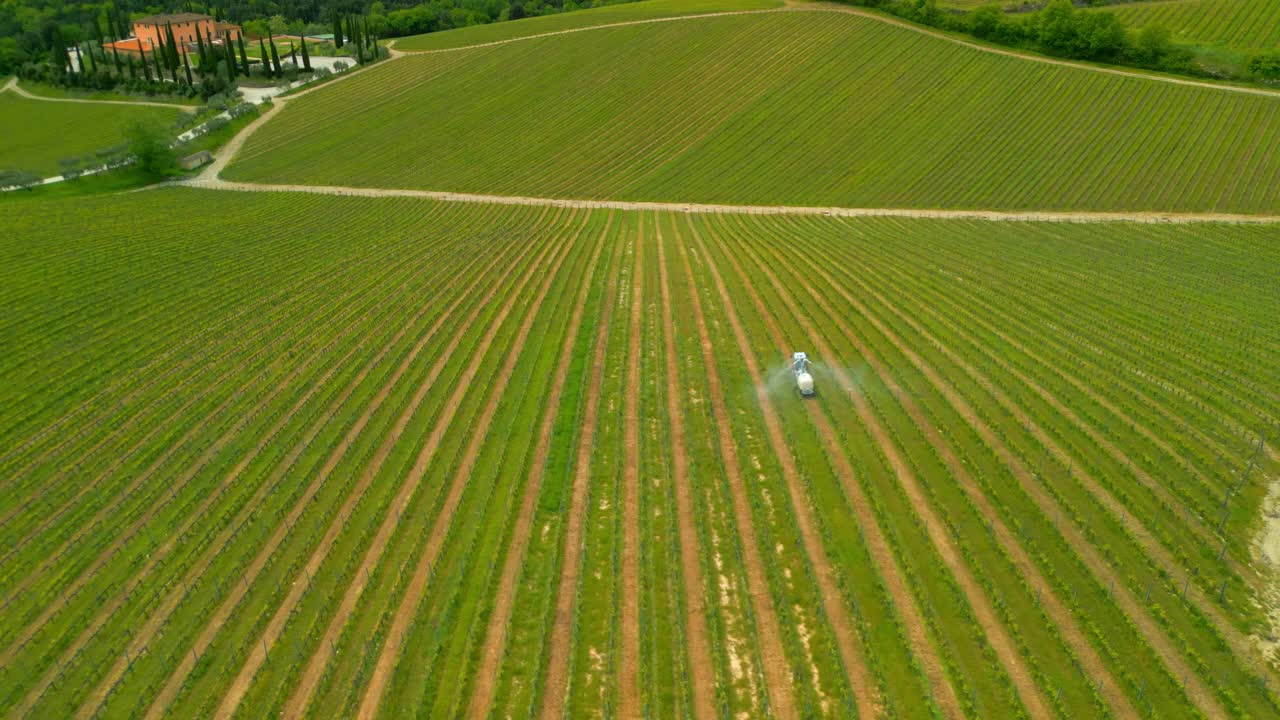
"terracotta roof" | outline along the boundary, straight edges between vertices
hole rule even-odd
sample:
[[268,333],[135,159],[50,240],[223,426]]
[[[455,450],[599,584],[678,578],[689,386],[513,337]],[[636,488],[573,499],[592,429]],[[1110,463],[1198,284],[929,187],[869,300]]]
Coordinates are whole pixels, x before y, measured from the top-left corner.
[[164,25],[168,23],[181,23],[199,20],[213,20],[212,16],[204,14],[194,13],[178,13],[174,14],[163,14],[144,17],[133,21],[133,24],[156,25]]
[[109,49],[113,47],[119,50],[139,52],[141,46],[145,43],[142,48],[150,52],[153,48],[151,41],[136,38],[130,38],[102,44],[104,49]]

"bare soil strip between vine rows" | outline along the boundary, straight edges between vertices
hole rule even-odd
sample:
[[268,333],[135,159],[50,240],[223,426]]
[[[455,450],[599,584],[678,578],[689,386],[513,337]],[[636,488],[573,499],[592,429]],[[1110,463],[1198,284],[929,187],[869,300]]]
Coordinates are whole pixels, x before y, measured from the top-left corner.
[[[387,544],[397,528],[403,511],[416,492],[427,467],[438,449],[480,366],[472,363],[455,384],[456,388],[444,406],[408,477],[402,482],[400,492],[388,508],[383,523],[366,553],[362,566],[353,574],[352,582],[330,624],[326,640],[336,640],[365,588],[363,579],[378,562]],[[323,540],[315,549],[303,571],[294,581],[289,596],[277,610],[236,679],[229,687],[214,717],[226,720],[233,716],[262,664],[267,661],[267,652],[275,643],[310,584],[309,579],[318,572],[358,502],[383,466],[379,463],[363,472],[360,482],[330,525]],[[508,294],[506,303],[494,319],[474,352],[475,357],[484,357],[533,274],[553,247],[549,244],[538,259],[529,265],[519,287]],[[308,666],[303,687],[314,688],[323,670],[324,646],[322,641]],[[545,289],[529,310],[524,331],[531,323],[545,293]],[[450,500],[455,505],[463,485],[458,475],[450,492]],[[496,407],[503,385],[490,389],[490,405]],[[452,513],[447,500],[440,519],[451,519]],[[441,354],[440,361],[453,360],[451,350]],[[556,249],[562,259],[569,243]],[[379,676],[376,669],[370,687],[377,683]],[[511,374],[507,367],[501,383]]]
[[619,663],[619,715],[623,718],[640,718],[642,714],[639,667],[640,657],[639,599],[641,592],[639,576],[640,535],[639,524],[639,470],[641,462],[640,443],[640,349],[643,302],[643,225],[639,226],[633,247],[634,267],[630,280],[631,284],[630,332],[628,337],[624,415],[623,522],[621,589],[621,649]]
[[[866,428],[872,433],[885,456],[890,462],[904,490],[925,521],[927,533],[941,558],[964,593],[976,619],[982,627],[989,643],[1008,673],[1020,698],[1033,717],[1048,717],[1050,706],[1000,619],[983,592],[979,583],[969,570],[951,539],[943,529],[947,526],[934,513],[913,471],[895,447],[877,418],[872,414],[855,382],[843,370],[835,369],[835,374],[840,385],[851,398]],[[888,385],[891,381],[872,356],[867,355],[868,360]],[[811,339],[830,352],[821,338],[814,335]],[[913,416],[919,425],[920,418]]]
[[475,685],[468,705],[467,716],[473,720],[483,720],[489,717],[506,641],[506,633],[514,605],[516,590],[530,536],[533,517],[546,468],[554,427],[559,415],[560,404],[573,356],[573,351],[582,321],[591,284],[594,280],[596,268],[605,243],[601,242],[594,251],[577,296],[558,362],[530,467],[530,473],[508,549],[495,599],[495,605],[486,633],[475,678]]
[[[1185,678],[1187,696],[1209,717],[1225,717],[1227,713],[1216,697],[1191,670],[1176,649],[1175,645],[1154,620],[1149,617],[1140,604],[1087,540],[1072,525],[1059,523],[1058,528],[1071,546],[1100,581],[1108,580],[1113,588],[1116,602],[1160,656],[1174,676]],[[826,272],[807,262],[811,269],[829,283],[905,356],[928,379],[983,438],[1011,471],[1023,489],[1050,518],[1058,511],[1056,504],[1032,479],[1032,473],[1004,444],[995,432],[977,417],[967,402],[957,396],[932,368],[926,364],[849,293],[843,291]],[[888,388],[911,415],[919,427],[932,437],[939,434],[912,399],[892,378],[878,358],[867,353],[858,340],[828,307],[827,313],[860,348]],[[984,495],[970,483],[962,483],[961,487],[974,498],[975,502],[992,524],[1004,527]],[[814,295],[816,302],[823,303],[820,295]],[[931,533],[937,523],[930,522]]]
[[[447,495],[434,521],[424,550],[388,631],[360,707],[357,717],[370,720],[375,717],[383,695],[397,664],[405,636],[429,583],[436,559],[446,540],[451,523],[486,436],[486,432],[498,407],[545,299],[565,259],[573,250],[581,228],[574,238],[568,239],[556,251],[559,255],[547,266],[542,265],[546,256],[530,265],[530,269],[545,273],[545,278],[536,296],[526,309],[526,313],[481,416],[474,425],[475,430],[457,469]],[[439,426],[439,430],[429,438],[412,471],[415,486],[425,472],[444,435],[444,428]],[[471,383],[468,376],[459,386],[447,407],[452,408],[459,406]],[[344,602],[344,612],[355,612],[354,600],[348,609]],[[483,350],[475,355],[482,357]],[[517,298],[513,293],[511,303]]]
[[[240,527],[256,509],[257,505],[274,487],[321,430],[346,402],[350,396],[430,307],[426,305],[359,371],[342,392],[316,420],[287,456],[278,464],[275,472],[244,505],[235,519],[227,525],[202,556],[185,575],[182,592],[176,588],[159,608],[151,612],[147,623],[135,638],[131,645],[77,713],[78,720],[90,720],[127,669],[131,658],[141,653],[186,594],[185,587],[201,576],[234,534],[233,530]],[[392,380],[396,380],[416,357],[456,308],[456,302],[441,313],[441,317],[423,335],[402,362]],[[498,254],[476,277],[486,277],[502,256]],[[475,288],[475,284],[460,293],[459,298],[464,298]],[[245,465],[247,461],[240,464],[235,472]],[[383,393],[389,391],[389,383]]]
[[544,720],[553,720],[562,716],[568,689],[568,665],[582,552],[582,528],[591,473],[591,460],[593,455],[609,329],[615,304],[618,267],[618,260],[623,244],[618,242],[612,263],[614,275],[605,288],[605,303],[599,318],[580,436],[575,460],[570,505],[568,509],[561,575],[558,585],[554,619],[549,638],[548,658],[541,715]]
[[[374,311],[372,307],[356,318],[323,349],[319,350],[259,399],[254,408],[248,411],[216,441],[177,479],[170,483],[170,493],[161,497],[127,528],[116,534],[114,539],[61,593],[63,597],[74,596],[130,540],[138,534],[151,519],[175,498],[175,491],[180,490],[273,399],[314,363],[324,357],[327,349],[351,334]],[[299,400],[291,412],[281,417],[233,472],[227,474],[216,490],[207,496],[176,530],[171,533],[167,541],[148,554],[148,563],[134,578],[138,583],[177,546],[176,538],[183,536],[188,528],[204,514],[206,510],[228,490],[238,478],[238,472],[261,451],[269,439],[285,425],[291,414],[303,405]],[[61,607],[51,604],[17,636],[9,648],[0,657],[0,664],[9,662],[13,653],[26,644]],[[82,531],[63,544],[67,547],[93,526],[92,522],[82,527]],[[106,618],[101,613],[89,628],[95,631]],[[112,611],[124,602],[119,597],[102,611]],[[19,590],[39,577],[38,571],[19,585]],[[72,645],[72,650],[78,650],[88,639],[87,635]],[[310,397],[319,387],[313,384],[304,397]],[[349,357],[364,345],[362,341],[345,356]],[[282,354],[276,365],[287,362],[289,357]],[[145,479],[157,465],[153,465],[139,480]],[[328,377],[338,368],[333,367],[324,376]],[[428,309],[424,306],[418,317]],[[132,493],[125,492],[120,499]],[[60,557],[61,551],[53,556]]]
[[[991,521],[999,542],[1008,553],[1025,580],[1040,594],[1045,610],[1064,635],[1073,653],[1079,657],[1083,666],[1092,677],[1102,680],[1102,694],[1114,713],[1125,718],[1139,717],[1100,657],[1087,640],[1084,632],[1069,610],[1058,598],[1056,592],[1034,565],[1030,557],[998,518],[986,497],[979,490],[966,465],[957,457],[932,424],[921,424],[927,420],[912,406],[908,411],[961,486],[974,500],[986,519]],[[792,267],[776,253],[770,251],[771,258],[795,277],[807,293],[846,337],[851,339],[888,385],[894,382],[885,375],[885,369],[817,293]],[[757,266],[778,290],[779,295],[799,320],[809,338],[825,357],[835,357],[832,349],[796,305],[795,300],[769,269],[767,262],[758,262]],[[940,524],[930,511],[928,520],[931,527]],[[965,417],[972,420],[972,414]]]
[[[866,666],[862,645],[835,581],[836,574],[827,555],[799,470],[792,455],[775,408],[768,395],[767,386],[750,342],[734,307],[734,303],[713,260],[697,230],[690,225],[689,231],[705,260],[722,303],[722,309],[733,332],[740,353],[756,388],[756,396],[774,454],[781,464],[797,526],[821,596],[826,617],[832,627],[846,676],[856,700],[859,717],[868,720],[880,715],[876,684]],[[754,301],[759,305],[759,300],[749,282],[745,286]]]
[[666,371],[666,398],[672,453],[672,472],[675,489],[682,572],[686,602],[687,645],[694,704],[694,717],[698,720],[712,720],[715,716],[715,677],[713,672],[706,617],[705,582],[700,563],[699,543],[695,525],[692,494],[690,487],[688,452],[684,417],[680,402],[682,388],[675,349],[675,327],[664,245],[659,223],[655,223],[655,235],[657,247]]
[[[325,463],[283,522],[279,523],[271,538],[258,554],[243,576],[243,582],[223,602],[192,647],[196,656],[200,655],[214,639],[248,590],[249,576],[257,577],[315,495],[325,483],[336,465],[356,439],[411,363],[412,356],[403,362],[349,430],[339,445],[332,450]],[[512,263],[503,270],[502,276],[491,286],[485,299],[476,304],[420,385],[412,401],[399,418],[395,427],[375,458],[380,463],[391,450],[390,446],[402,432],[419,404],[446,366],[452,352],[471,328],[471,324],[487,303],[491,301],[516,264]],[[162,691],[153,701],[146,715],[149,720],[158,720],[177,697],[187,676],[195,665],[195,660],[189,652],[172,674]],[[416,355],[465,298],[465,292],[422,338],[412,355]],[[479,284],[484,276],[477,276],[467,292]],[[365,485],[373,478],[364,476]]]
[[743,557],[760,645],[761,658],[771,707],[774,715],[784,720],[793,720],[799,716],[795,703],[790,664],[783,647],[779,625],[754,525],[748,492],[741,474],[741,465],[725,402],[725,395],[696,282],[694,278],[685,242],[678,236],[673,239],[678,249],[690,291],[691,310],[697,327],[721,457],[722,466],[728,480],[733,498],[733,511],[743,552]]
[[[1150,559],[1171,579],[1187,574],[1175,558],[1152,534],[1145,524],[1120,502],[1038,423],[1023,409],[1015,404],[988,378],[904,314],[898,313],[900,317],[960,367],[985,389],[1057,459],[1065,465],[1077,467],[1081,483],[1120,523]],[[972,408],[917,356],[908,350],[899,338],[882,329],[886,335],[922,372],[997,453],[1024,486],[1031,486],[1033,474],[1004,444],[993,430],[977,417]],[[1188,588],[1184,595],[1210,622],[1236,652],[1247,655],[1252,647],[1252,641],[1237,629],[1216,605],[1199,590]],[[1049,516],[1052,502],[1038,489],[1029,493]],[[1088,542],[1073,526],[1062,530],[1075,547]],[[1094,555],[1090,544],[1089,555],[1079,553],[1089,566],[1107,567],[1104,560]],[[1045,398],[1053,406],[1078,425],[1084,424],[1055,399]],[[847,299],[866,315],[864,307],[842,291]],[[884,298],[870,289],[863,289],[884,304]],[[1039,386],[1023,378],[1035,391],[1044,392]],[[879,328],[883,327],[871,315],[867,318]],[[1266,669],[1268,676],[1275,676],[1274,670]]]

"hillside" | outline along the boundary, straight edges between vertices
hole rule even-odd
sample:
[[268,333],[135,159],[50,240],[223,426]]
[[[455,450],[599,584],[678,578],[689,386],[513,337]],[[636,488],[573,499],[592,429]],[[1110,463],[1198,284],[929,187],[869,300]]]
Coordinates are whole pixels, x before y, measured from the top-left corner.
[[[1244,643],[1254,622],[1250,535],[1266,487],[1248,483],[1231,500],[1219,556],[1220,495],[1248,462],[1256,423],[1275,421],[1280,309],[1273,283],[1280,239],[1274,226],[1010,223],[667,214],[169,189],[90,201],[14,204],[0,246],[6,351],[0,361],[1,650],[6,669],[0,712],[38,717],[192,714],[431,715],[593,714],[619,704],[670,718],[715,699],[732,714],[845,717],[880,707],[898,717],[1127,714],[1270,716],[1276,700],[1256,683]],[[795,348],[816,359],[817,396],[798,398],[785,362]],[[618,632],[647,627],[644,643]]]
[[749,11],[781,7],[783,0],[643,0],[639,2],[625,2],[577,11],[469,27],[396,39],[392,42],[397,49],[407,51],[443,50],[512,40],[546,33],[561,32],[622,22],[631,22],[699,14]]
[[293,101],[250,139],[224,176],[239,180],[481,192],[497,194],[725,203],[948,208],[1265,212],[1280,205],[1280,96],[1260,96],[1096,72],[985,52],[876,20],[830,12],[799,11],[701,19],[595,30],[468,50],[403,58]]

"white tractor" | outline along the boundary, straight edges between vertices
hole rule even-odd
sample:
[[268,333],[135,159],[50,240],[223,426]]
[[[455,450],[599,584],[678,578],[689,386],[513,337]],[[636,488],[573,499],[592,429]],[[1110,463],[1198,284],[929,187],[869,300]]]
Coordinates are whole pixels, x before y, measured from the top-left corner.
[[802,396],[812,396],[815,392],[814,381],[809,369],[810,363],[805,352],[794,352],[792,369],[795,375],[797,387]]

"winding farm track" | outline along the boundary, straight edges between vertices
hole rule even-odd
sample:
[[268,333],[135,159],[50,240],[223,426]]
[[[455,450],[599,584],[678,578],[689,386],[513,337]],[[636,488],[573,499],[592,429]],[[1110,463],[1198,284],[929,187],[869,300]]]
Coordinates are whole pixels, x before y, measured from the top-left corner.
[[193,113],[197,110],[196,106],[148,101],[107,100],[82,98],[53,98],[31,93],[19,85],[17,77],[11,77],[7,83],[0,88],[0,92],[10,90],[19,95],[28,99],[52,102],[117,105],[126,106],[146,106],[180,110],[184,112]]

